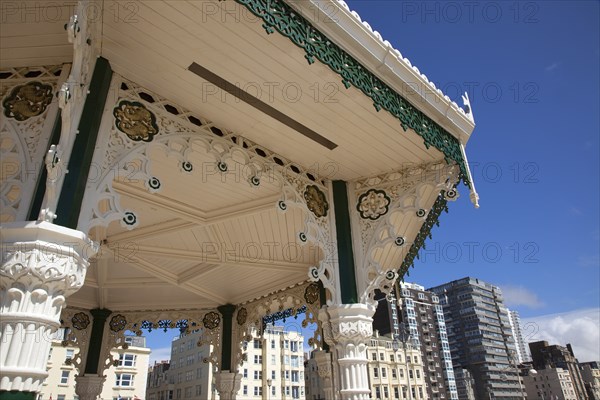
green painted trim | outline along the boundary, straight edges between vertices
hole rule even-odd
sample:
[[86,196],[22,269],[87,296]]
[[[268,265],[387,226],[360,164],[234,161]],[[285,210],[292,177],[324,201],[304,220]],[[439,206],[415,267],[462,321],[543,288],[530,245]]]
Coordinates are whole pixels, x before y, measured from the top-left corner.
[[52,131],[52,133],[45,152],[41,160],[40,172],[37,179],[35,192],[30,207],[28,220],[32,221],[37,220],[40,212],[44,197],[46,188],[47,171],[45,161],[46,156],[52,144],[58,144],[61,134],[62,121],[61,116],[61,109],[58,108]]
[[426,239],[431,237],[431,231],[434,225],[439,227],[439,217],[443,211],[448,212],[447,200],[444,195],[445,191],[442,191],[438,196],[424,223],[422,224],[421,228],[402,263],[400,269],[398,270],[399,278],[403,279],[405,274],[409,275],[408,271],[410,267],[414,265],[415,258],[419,258],[419,252],[421,248],[426,248],[425,243]]
[[221,371],[231,371],[232,355],[233,316],[237,306],[231,304],[227,304],[217,307],[217,310],[222,314],[222,333],[221,356]]
[[282,35],[287,37],[296,45],[305,50],[305,57],[310,65],[314,62],[315,57],[342,77],[342,82],[346,88],[353,86],[360,90],[367,96],[372,99],[376,110],[385,109],[399,120],[404,131],[410,128],[423,138],[425,147],[433,146],[443,153],[447,162],[454,161],[460,166],[462,178],[468,186],[467,169],[462,154],[459,140],[414,106],[404,98],[318,30],[306,19],[296,12],[282,0],[234,0],[246,7],[252,13],[263,20],[263,27],[269,35],[276,30]]
[[84,375],[85,374],[98,374],[99,363],[102,346],[104,328],[106,320],[112,313],[112,311],[107,309],[94,309],[89,311],[93,318],[92,328],[90,337]]
[[68,172],[65,177],[56,212],[57,216],[55,223],[76,230],[88,176],[103,114],[104,108],[110,85],[112,74],[109,62],[105,58],[99,57],[96,62],[89,89],[89,93],[86,98],[78,128],[79,132],[76,137],[68,164]]
[[342,302],[344,304],[351,304],[358,303],[357,287],[355,271],[353,247],[349,206],[347,188],[346,182],[337,180],[332,182],[332,192],[334,204],[336,233],[339,267],[339,272]]
[[0,400],[36,400],[37,396],[37,393],[33,392],[17,391],[0,391]]

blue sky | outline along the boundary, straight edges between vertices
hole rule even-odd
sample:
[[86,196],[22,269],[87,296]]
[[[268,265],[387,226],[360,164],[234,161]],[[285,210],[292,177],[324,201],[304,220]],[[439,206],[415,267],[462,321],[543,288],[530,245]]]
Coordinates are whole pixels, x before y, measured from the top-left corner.
[[[555,335],[556,331],[569,329],[559,321],[570,321],[569,314],[584,318],[582,336],[592,335],[595,358],[599,357],[598,323],[600,319],[599,202],[600,68],[600,6],[598,1],[477,2],[391,1],[347,1],[348,5],[452,98],[460,104],[459,89],[469,92],[477,126],[466,148],[482,203],[479,210],[472,209],[466,188],[461,189],[462,196],[440,219],[440,228],[434,228],[433,237],[406,279],[428,287],[466,276],[477,277],[502,287],[508,305],[519,311],[526,322],[539,320],[537,333],[532,339],[580,340],[584,338]],[[553,331],[543,332],[542,326]]]
[[458,102],[462,92],[469,91],[476,127],[467,149],[482,207],[476,211],[469,202],[466,188],[461,188],[462,197],[440,219],[440,228],[434,228],[432,238],[406,280],[429,287],[466,276],[478,277],[503,288],[507,304],[519,312],[530,330],[527,339],[577,342],[575,349],[581,360],[600,358],[598,330],[600,322],[599,200],[600,70],[600,3],[596,1],[480,2],[348,1],[348,5],[452,98]]

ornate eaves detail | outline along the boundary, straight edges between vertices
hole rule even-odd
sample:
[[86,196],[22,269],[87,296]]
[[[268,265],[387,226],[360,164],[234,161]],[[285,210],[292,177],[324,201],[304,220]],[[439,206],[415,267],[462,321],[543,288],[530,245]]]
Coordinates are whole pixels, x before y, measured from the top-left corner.
[[3,222],[26,220],[41,166],[40,162],[43,158],[51,135],[58,104],[53,94],[60,83],[62,71],[69,67],[60,65],[19,68],[10,68],[0,71],[0,102],[3,108],[3,116],[0,120],[0,159],[2,174],[0,185],[0,215]]
[[348,88],[354,86],[373,100],[373,104],[377,111],[384,108],[400,121],[402,128],[406,131],[410,128],[423,138],[425,147],[433,146],[443,153],[448,163],[455,162],[460,166],[461,178],[468,184],[468,178],[467,167],[462,154],[459,140],[414,106],[351,56],[314,27],[310,22],[296,12],[282,0],[235,0],[243,5],[255,15],[263,20],[263,27],[269,35],[277,30],[281,35],[288,37],[296,45],[305,51],[308,63],[312,64],[317,59],[341,76],[343,84]]
[[[131,332],[139,336],[143,335],[144,331],[178,329],[182,334],[189,333],[197,329],[203,329],[202,337],[197,344],[198,346],[211,345],[212,351],[204,362],[210,362],[215,370],[219,369],[220,361],[220,352],[222,337],[222,326],[219,312],[213,309],[205,310],[193,309],[195,310],[167,310],[127,311],[114,311],[106,321],[101,359],[104,360],[104,369],[108,368],[117,361],[111,352],[116,348],[126,349],[128,345],[125,341],[125,332]],[[219,316],[216,320],[215,315]]]
[[244,344],[251,340],[251,335],[252,331],[256,331],[261,335],[263,331],[263,318],[275,313],[291,309],[295,312],[305,306],[306,308],[304,320],[300,323],[304,329],[311,323],[317,324],[313,338],[309,338],[309,345],[320,345],[322,341],[320,334],[320,324],[318,317],[320,306],[319,300],[312,295],[314,288],[319,284],[312,282],[304,282],[304,283],[290,287],[278,292],[270,294],[258,299],[238,305],[234,319],[238,323],[234,323],[237,342],[236,350],[234,354],[235,366],[236,370],[242,365],[245,360],[245,355]]
[[[91,335],[91,325],[92,317],[88,310],[70,307],[63,309],[61,313],[61,328],[65,329],[67,333],[61,344],[64,346],[73,346],[78,349],[74,354],[73,358],[68,362],[80,371],[84,370],[87,357],[87,351]],[[88,324],[82,323],[87,318]]]
[[389,199],[389,211],[379,213],[376,219],[362,216],[359,206],[353,216],[357,280],[361,302],[373,302],[374,289],[378,289],[386,293],[390,291],[397,278],[406,272],[405,268],[399,268],[400,261],[390,263],[390,260],[413,260],[411,254],[419,249],[424,242],[423,229],[430,233],[426,225],[435,223],[439,214],[438,210],[430,206],[440,193],[448,193],[447,198],[455,200],[458,196],[454,188],[459,179],[460,169],[455,165],[447,165],[444,161],[410,165],[400,170],[360,180],[353,183],[354,198],[358,206],[368,193],[383,193],[380,197]]

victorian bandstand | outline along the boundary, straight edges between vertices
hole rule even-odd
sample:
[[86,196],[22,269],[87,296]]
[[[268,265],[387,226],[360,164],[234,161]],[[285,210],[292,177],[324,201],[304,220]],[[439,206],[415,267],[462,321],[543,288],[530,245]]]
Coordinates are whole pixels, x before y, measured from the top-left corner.
[[44,382],[51,337],[61,327],[65,329],[64,341],[80,348],[72,361],[77,366],[76,391],[81,400],[95,399],[101,390],[105,371],[113,362],[110,349],[125,346],[124,333],[176,326],[183,331],[203,329],[203,343],[211,344],[210,362],[220,399],[236,399],[245,342],[253,329],[262,329],[264,318],[305,312],[307,322],[318,326],[310,343],[320,349],[317,359],[327,399],[368,399],[366,344],[371,336],[376,291],[386,292],[407,272],[448,202],[458,199],[458,185],[477,207],[478,200],[464,150],[475,125],[467,96],[459,107],[341,0],[120,1],[103,0],[73,3],[9,2],[2,5],[0,84],[2,111],[0,128],[1,176],[1,309],[0,398],[33,400]]

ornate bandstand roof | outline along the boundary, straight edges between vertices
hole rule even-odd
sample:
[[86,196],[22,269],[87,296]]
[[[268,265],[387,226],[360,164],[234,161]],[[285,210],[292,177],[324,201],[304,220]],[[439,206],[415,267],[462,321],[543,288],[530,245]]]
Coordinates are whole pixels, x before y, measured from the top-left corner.
[[[97,121],[98,133],[79,211],[71,225],[102,245],[82,288],[68,299],[71,306],[117,310],[211,308],[227,303],[242,304],[310,279],[320,279],[332,298],[338,295],[341,277],[334,273],[340,249],[335,249],[345,217],[352,233],[348,250],[354,255],[358,301],[368,301],[371,292],[407,270],[447,201],[457,198],[455,187],[461,179],[473,189],[464,150],[475,124],[467,97],[465,110],[452,101],[342,1],[297,1],[267,0],[106,2],[85,2],[76,23],[70,22],[71,44],[64,29],[74,8],[66,6],[50,10],[38,2],[22,3],[39,11],[39,17],[19,9],[6,15],[0,44],[3,100],[9,97],[13,86],[36,79],[59,89],[64,82],[73,90],[89,85],[91,97],[105,90],[107,99]],[[107,84],[94,86],[94,77],[103,69]],[[3,217],[7,222],[24,213],[14,201],[14,213]],[[70,212],[61,208],[59,202],[57,222]],[[335,185],[338,181],[345,182],[344,190]]]

